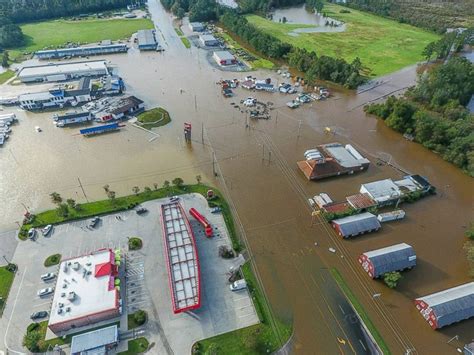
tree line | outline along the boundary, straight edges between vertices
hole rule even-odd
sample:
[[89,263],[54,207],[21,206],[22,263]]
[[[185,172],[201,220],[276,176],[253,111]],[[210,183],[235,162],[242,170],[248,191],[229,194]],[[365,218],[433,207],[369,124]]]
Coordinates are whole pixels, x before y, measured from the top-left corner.
[[270,58],[280,60],[286,60],[290,66],[305,74],[305,79],[307,83],[312,84],[316,79],[327,80],[340,84],[352,89],[363,83],[365,79],[360,73],[362,65],[358,57],[351,63],[347,63],[344,59],[325,56],[319,56],[313,51],[309,52],[305,49],[301,49],[284,42],[248,23],[247,19],[233,11],[226,11],[220,18],[220,22],[229,30],[234,33],[259,52]]
[[23,44],[24,42],[23,34],[19,26],[13,23],[9,18],[4,16],[5,15],[0,15],[0,49],[19,46]]
[[415,87],[409,89],[403,97],[398,98],[390,96],[384,104],[371,104],[365,107],[366,112],[377,116],[384,120],[388,126],[439,154],[446,160],[466,171],[470,176],[474,176],[474,114],[470,113],[466,106],[474,93],[474,65],[465,58],[454,56],[446,64],[435,67],[430,72],[421,74]]
[[406,23],[433,31],[439,33],[444,33],[449,28],[465,27],[465,24],[471,22],[467,25],[472,27],[472,17],[474,13],[471,0],[386,0],[348,0],[345,6],[365,11],[374,13],[381,16],[394,19],[402,23]]
[[217,18],[219,11],[216,1],[212,0],[160,0],[165,9],[172,12],[175,16],[181,19],[188,13],[190,21],[207,21],[214,20]]
[[456,31],[444,34],[439,40],[429,43],[424,49],[422,53],[428,61],[432,59],[446,59],[450,53],[456,53],[461,51],[466,44],[472,46],[474,43],[474,28],[470,28],[460,33]]

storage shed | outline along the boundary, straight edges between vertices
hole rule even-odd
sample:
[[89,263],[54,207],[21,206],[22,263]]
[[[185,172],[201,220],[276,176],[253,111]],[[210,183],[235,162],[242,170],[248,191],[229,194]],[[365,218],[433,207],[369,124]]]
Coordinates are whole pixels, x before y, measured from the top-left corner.
[[233,55],[228,51],[217,51],[213,53],[213,57],[216,62],[221,66],[223,66],[232,65],[237,63],[237,61],[234,55]]
[[208,34],[204,34],[199,36],[199,40],[202,46],[206,46],[208,47],[213,46],[217,46],[220,44],[218,40],[212,35]]
[[372,199],[376,201],[379,206],[383,206],[392,204],[396,202],[402,195],[399,187],[390,179],[386,179],[368,183],[362,184],[360,189],[360,193],[365,193],[369,195]]
[[338,234],[344,238],[348,238],[367,233],[372,232],[379,230],[381,226],[375,215],[367,212],[355,215],[333,220],[332,225]]
[[188,24],[191,31],[196,32],[201,32],[205,30],[205,25],[199,22],[192,22]]
[[71,355],[102,354],[106,354],[107,350],[118,344],[119,338],[117,325],[111,326],[95,330],[74,336],[72,337],[71,348]]
[[377,278],[384,275],[386,272],[400,271],[413,268],[416,264],[416,255],[414,249],[409,245],[405,243],[401,243],[395,245],[363,253],[358,258],[359,262],[371,278]]
[[434,330],[457,322],[468,319],[474,316],[474,282],[470,282],[465,284],[422,297],[418,298],[414,301],[417,309]]

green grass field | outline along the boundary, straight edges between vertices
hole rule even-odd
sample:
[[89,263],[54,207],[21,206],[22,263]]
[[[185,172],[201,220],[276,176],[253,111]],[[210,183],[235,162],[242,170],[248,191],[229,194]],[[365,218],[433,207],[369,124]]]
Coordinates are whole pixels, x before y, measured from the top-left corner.
[[0,267],[0,318],[2,314],[4,306],[8,297],[14,278],[14,273],[7,270],[6,266],[4,267]]
[[188,38],[186,37],[180,37],[181,40],[184,46],[189,49],[190,47],[191,49],[191,44]]
[[316,51],[317,55],[326,55],[343,58],[348,61],[352,61],[356,57],[360,58],[364,66],[370,69],[370,75],[377,76],[387,74],[424,59],[421,53],[427,44],[439,38],[436,34],[408,25],[356,10],[350,9],[350,13],[340,13],[342,6],[331,4],[325,4],[323,12],[327,12],[327,16],[346,22],[346,31],[338,33],[300,33],[297,37],[287,34],[296,28],[308,27],[308,25],[285,24],[273,22],[256,15],[246,16],[249,22],[283,41],[298,47]]
[[171,120],[169,113],[164,109],[160,107],[145,111],[137,116],[138,121],[147,129],[155,127],[159,127],[168,124]]
[[23,53],[30,53],[48,47],[56,47],[64,45],[67,42],[92,43],[107,39],[113,40],[126,39],[136,32],[140,29],[152,29],[154,26],[150,19],[95,19],[91,20],[81,20],[79,21],[57,20],[31,23],[20,25],[26,39],[26,45],[9,51],[10,57],[13,59],[20,57]]
[[9,69],[4,72],[0,74],[0,84],[2,84],[4,83],[14,76],[15,76],[15,72]]

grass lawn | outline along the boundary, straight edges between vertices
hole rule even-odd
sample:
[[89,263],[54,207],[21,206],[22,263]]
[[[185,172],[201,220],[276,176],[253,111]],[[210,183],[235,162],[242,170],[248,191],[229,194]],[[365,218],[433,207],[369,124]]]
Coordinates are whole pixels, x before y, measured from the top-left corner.
[[175,31],[178,35],[178,36],[182,37],[180,36],[184,36],[184,34],[180,28],[176,27],[175,26]]
[[[128,330],[131,330],[139,327],[143,325],[144,323],[140,324],[135,321],[135,313],[140,312],[140,311],[140,310],[133,313],[129,313],[127,316]],[[145,323],[146,321],[147,317],[148,317],[146,312],[145,311],[141,311],[145,313]]]
[[340,13],[340,9],[346,9],[338,5],[326,3],[323,10],[328,16],[346,22],[346,31],[338,33],[301,33],[295,37],[288,34],[292,29],[308,27],[308,25],[285,24],[273,22],[256,15],[246,16],[249,22],[280,39],[295,46],[309,50],[313,50],[319,55],[326,55],[343,58],[349,62],[358,56],[361,60],[363,65],[371,70],[370,75],[379,76],[392,72],[424,59],[421,53],[427,44],[439,38],[439,35],[408,25],[367,13],[351,9],[349,13]]
[[9,51],[11,59],[19,58],[23,53],[28,53],[48,47],[58,47],[63,45],[67,42],[94,43],[106,39],[116,40],[123,39],[127,39],[139,29],[151,29],[155,27],[150,19],[93,19],[89,20],[72,21],[66,20],[57,20],[38,22],[20,25],[26,39],[26,45]]
[[[248,261],[242,268],[243,274],[247,282],[258,315],[262,323],[256,325],[220,335],[197,342],[194,347],[198,354],[255,354],[272,353],[281,347],[289,338],[292,331],[292,327],[273,317],[269,310],[269,306],[265,300],[252,271]],[[279,335],[275,334],[275,327]]]
[[191,46],[191,44],[188,38],[186,37],[180,37],[181,40],[185,47],[189,49]]
[[7,299],[14,279],[14,275],[16,275],[12,272],[8,271],[6,266],[2,267],[0,267],[0,299],[1,297],[0,304],[0,316],[2,315],[3,311],[4,305]]
[[337,269],[333,268],[330,271],[333,277],[345,295],[349,300],[356,311],[367,327],[377,343],[384,354],[388,355],[392,353],[391,352],[380,334],[377,330],[365,311],[363,307],[359,302]]
[[159,127],[168,124],[171,120],[169,113],[165,109],[158,107],[160,108],[155,108],[146,111],[138,115],[137,118],[140,123],[142,123],[142,126],[148,129],[154,127]]
[[269,60],[266,59],[261,57],[250,51],[245,47],[244,47],[237,41],[227,33],[225,32],[221,32],[223,33],[219,33],[218,37],[222,37],[230,48],[232,48],[236,50],[241,49],[243,49],[249,52],[253,56],[258,59],[254,60],[256,61],[249,62],[247,63],[251,65],[252,69],[273,69],[275,66],[275,64]]
[[147,339],[143,337],[141,337],[136,339],[128,341],[128,350],[123,352],[120,352],[119,355],[133,355],[142,353],[148,349],[149,345],[149,343]]
[[[198,193],[204,196],[211,187],[201,184],[195,184],[193,185],[185,185],[179,188],[175,186],[171,186],[168,188],[162,188],[148,192],[144,191],[135,195],[124,196],[115,198],[114,201],[104,200],[81,204],[79,210],[69,209],[69,213],[67,217],[63,217],[58,215],[56,210],[49,210],[36,214],[34,221],[30,224],[24,224],[21,228],[19,237],[24,241],[27,237],[27,231],[32,227],[41,227],[50,224],[57,224],[63,222],[87,218],[91,217],[130,209],[134,204],[138,204],[147,201],[177,195],[189,193]],[[212,188],[216,196],[209,204],[213,207],[218,206],[222,208],[223,215],[232,243],[233,248],[237,252],[241,250],[241,245],[236,233],[235,227],[229,206],[218,190]]]
[[61,259],[61,254],[53,254],[46,258],[45,263],[44,261],[44,266],[46,267],[53,266],[59,264],[59,263]]
[[15,72],[9,69],[4,72],[0,74],[0,84],[2,84],[4,83],[11,78],[15,76]]

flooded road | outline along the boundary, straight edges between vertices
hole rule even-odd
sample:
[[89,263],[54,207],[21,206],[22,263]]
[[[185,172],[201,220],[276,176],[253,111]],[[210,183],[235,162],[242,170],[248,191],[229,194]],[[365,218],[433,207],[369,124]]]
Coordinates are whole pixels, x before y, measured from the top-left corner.
[[[277,93],[254,94],[241,89],[235,90],[236,97],[224,99],[216,82],[222,78],[239,78],[242,74],[223,72],[210,67],[203,50],[185,48],[173,29],[171,20],[156,0],[150,0],[150,11],[159,28],[158,36],[166,49],[164,53],[130,51],[125,55],[105,56],[117,67],[127,86],[128,93],[142,98],[148,107],[163,106],[170,112],[172,123],[155,131],[161,136],[153,140],[153,135],[129,125],[120,132],[87,139],[78,135],[78,128],[57,128],[52,124],[51,113],[28,113],[5,107],[4,112],[16,112],[19,119],[8,142],[0,150],[0,226],[6,230],[15,228],[15,221],[20,221],[25,206],[34,211],[53,207],[48,196],[54,191],[82,202],[106,198],[102,185],[108,184],[118,195],[131,194],[133,186],[153,186],[178,176],[192,184],[199,173],[205,182],[218,185],[230,198],[237,211],[236,219],[242,226],[259,273],[274,310],[280,318],[294,323],[296,352],[304,354],[354,353],[349,344],[343,345],[337,341],[335,310],[329,306],[323,288],[327,268],[338,267],[395,354],[403,353],[409,349],[418,354],[448,354],[473,337],[474,319],[434,332],[417,312],[412,302],[414,298],[468,281],[468,266],[462,249],[464,230],[473,216],[472,179],[428,150],[403,138],[372,117],[367,117],[362,110],[363,104],[413,84],[415,79],[415,67],[379,79],[379,86],[358,94],[339,90],[327,101],[313,103],[292,111],[285,106],[290,97]],[[390,156],[393,162],[408,171],[426,176],[438,189],[438,195],[402,207],[408,212],[405,220],[385,225],[382,231],[349,241],[339,240],[326,223],[312,223],[306,198],[323,191],[338,200],[358,191],[361,183],[402,175],[390,167],[372,164],[366,173],[318,182],[308,182],[295,166],[308,147],[335,141],[353,144],[374,162],[378,155]],[[399,288],[394,292],[367,277],[355,260],[360,252],[405,241],[416,249],[419,265],[405,275]],[[246,115],[229,105],[249,96],[257,96],[260,100],[273,102],[272,118],[267,121],[250,121],[250,128],[246,128]],[[191,145],[183,144],[183,122],[193,123],[193,140]],[[284,79],[271,72],[255,72],[254,76],[271,77],[280,83]],[[212,151],[216,153],[218,177],[213,176]],[[460,342],[445,343],[455,335],[459,335]],[[331,127],[335,135],[324,134],[325,127]],[[44,132],[36,133],[34,126],[40,126]],[[337,254],[328,252],[329,247],[336,248]],[[382,293],[380,298],[372,299],[374,293]]]

